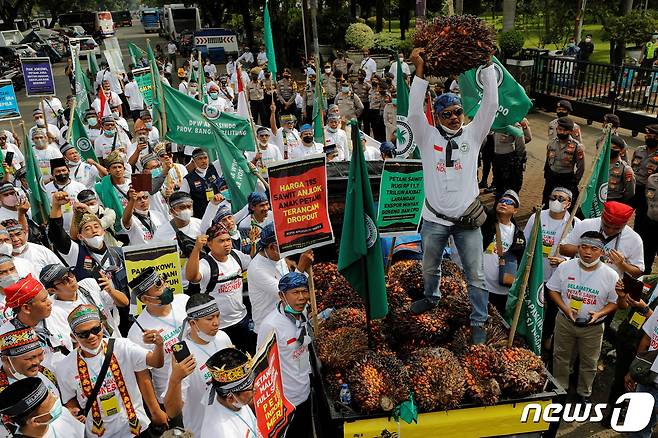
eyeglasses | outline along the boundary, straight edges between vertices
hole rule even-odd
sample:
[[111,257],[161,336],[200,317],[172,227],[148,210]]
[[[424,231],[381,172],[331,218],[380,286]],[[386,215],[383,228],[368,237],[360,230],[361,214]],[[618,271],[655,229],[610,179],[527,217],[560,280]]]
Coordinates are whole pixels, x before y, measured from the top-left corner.
[[92,328],[88,330],[81,332],[75,332],[76,337],[80,338],[81,339],[87,339],[92,335],[97,335],[101,333],[103,329],[101,325]]
[[60,286],[58,285],[68,284],[72,283],[75,278],[75,277],[72,273],[68,272],[59,282],[55,283],[52,284],[55,286]]
[[551,201],[557,200],[560,202],[564,202],[569,200],[569,198],[562,196],[550,196],[549,199]]
[[513,200],[508,198],[502,198],[497,202],[504,205],[515,206],[516,204],[517,203]]
[[149,199],[149,195],[144,195],[136,197],[136,200],[139,201],[144,201]]
[[449,110],[443,111],[439,114],[440,118],[444,119],[445,120],[450,119],[454,114],[456,117],[460,117],[464,112],[462,108],[457,108],[454,110]]

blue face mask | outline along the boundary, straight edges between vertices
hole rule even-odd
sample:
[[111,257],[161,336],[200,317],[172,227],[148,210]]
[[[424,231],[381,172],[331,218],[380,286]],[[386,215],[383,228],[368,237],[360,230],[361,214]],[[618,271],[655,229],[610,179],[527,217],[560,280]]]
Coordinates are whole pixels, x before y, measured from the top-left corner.
[[[60,400],[58,399],[57,398],[55,402],[48,413],[49,416],[50,414],[50,418],[48,421],[41,423],[42,422],[37,422],[35,421],[36,424],[43,425],[47,425],[51,424],[55,421],[61,416],[63,407]],[[48,415],[46,414],[42,414],[43,416]]]
[[104,130],[104,134],[109,137],[113,136],[114,134],[114,130]]
[[152,178],[156,178],[162,175],[162,168],[160,167],[156,168],[154,168],[151,172],[151,174]]
[[89,126],[96,126],[97,124],[97,118],[88,118],[87,121]]
[[213,92],[209,93],[209,96],[213,99],[217,99],[218,97],[218,93],[216,92]]
[[150,129],[149,130],[153,128],[153,123],[151,122],[146,122],[145,125],[146,129]]

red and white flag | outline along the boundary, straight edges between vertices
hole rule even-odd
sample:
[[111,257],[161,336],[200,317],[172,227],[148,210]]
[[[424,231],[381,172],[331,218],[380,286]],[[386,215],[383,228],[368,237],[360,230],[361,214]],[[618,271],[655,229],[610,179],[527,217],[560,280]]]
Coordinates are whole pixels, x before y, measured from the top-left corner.
[[238,65],[236,70],[237,82],[238,99],[237,106],[237,114],[250,119],[250,111],[242,76],[242,72],[240,66]]

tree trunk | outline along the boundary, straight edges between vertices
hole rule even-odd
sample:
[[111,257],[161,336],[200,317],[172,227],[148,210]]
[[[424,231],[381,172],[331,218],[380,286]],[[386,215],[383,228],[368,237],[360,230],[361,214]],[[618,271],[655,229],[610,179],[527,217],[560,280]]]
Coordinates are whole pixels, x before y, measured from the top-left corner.
[[633,5],[633,0],[623,0],[622,7],[622,13],[623,15],[627,15],[632,11]]
[[254,30],[251,16],[250,11],[250,3],[245,0],[240,3],[240,10],[243,20],[243,24],[245,28],[246,39],[249,46],[252,51],[254,48]]
[[584,17],[585,16],[586,0],[578,0],[577,8],[576,13],[574,31],[574,37],[577,45],[580,42],[582,33]]
[[456,15],[460,15],[463,14],[464,10],[463,5],[464,7],[464,1],[462,0],[455,0],[454,6],[455,12]]
[[383,26],[384,4],[384,0],[376,0],[376,21],[375,32],[380,32],[383,30]]
[[355,20],[357,17],[357,4],[356,0],[350,0],[350,14],[351,18]]
[[514,29],[515,18],[516,6],[516,0],[503,0],[503,32],[509,31]]

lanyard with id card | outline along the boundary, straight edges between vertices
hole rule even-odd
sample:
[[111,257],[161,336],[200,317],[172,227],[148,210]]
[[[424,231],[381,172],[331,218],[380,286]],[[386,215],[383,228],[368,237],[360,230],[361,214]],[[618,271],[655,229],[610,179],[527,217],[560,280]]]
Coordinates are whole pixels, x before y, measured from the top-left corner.
[[[625,272],[622,279],[624,290],[627,295],[634,301],[640,301],[642,297],[644,290],[644,283],[632,277],[627,273]],[[629,322],[630,324],[638,329],[640,329],[646,320],[646,316],[642,315],[636,311],[634,311]]]
[[119,411],[118,399],[117,398],[115,392],[112,392],[99,397],[102,412],[103,412],[104,416],[111,416],[117,414]]

